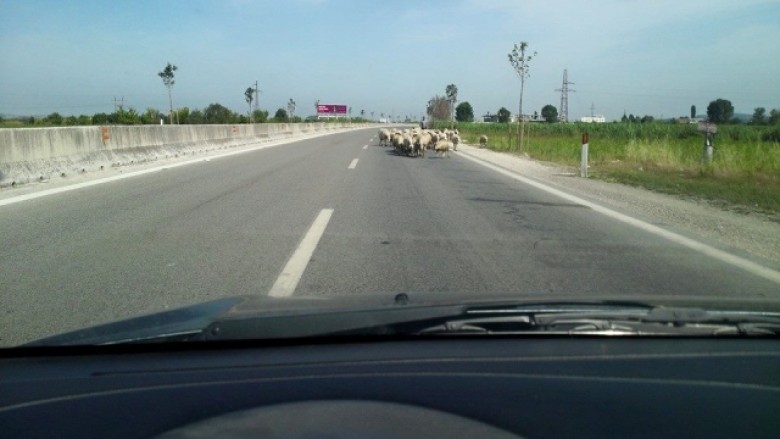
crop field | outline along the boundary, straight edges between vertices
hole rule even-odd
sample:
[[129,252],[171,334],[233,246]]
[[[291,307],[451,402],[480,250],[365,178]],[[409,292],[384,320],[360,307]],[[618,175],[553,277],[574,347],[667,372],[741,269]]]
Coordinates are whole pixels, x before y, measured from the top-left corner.
[[523,150],[518,147],[516,125],[495,123],[457,123],[465,143],[478,144],[479,135],[486,134],[489,138],[488,148],[498,151],[525,154],[533,159],[578,167],[580,154],[581,134],[587,132],[589,136],[590,174],[594,178],[640,186],[663,192],[705,199],[733,210],[767,213],[780,221],[780,126],[720,125],[714,139],[715,153],[712,163],[706,163],[703,159],[704,138],[695,125],[655,122],[651,123],[609,123],[599,124],[571,123],[567,124],[527,123]]

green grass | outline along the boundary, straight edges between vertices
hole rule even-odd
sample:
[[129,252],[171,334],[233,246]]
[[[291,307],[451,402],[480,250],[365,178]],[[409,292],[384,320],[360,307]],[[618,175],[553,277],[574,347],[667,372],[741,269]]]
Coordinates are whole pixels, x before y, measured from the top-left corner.
[[576,123],[564,124],[526,124],[527,133],[523,152],[517,146],[515,125],[502,124],[459,123],[458,128],[466,143],[478,144],[479,135],[486,134],[489,138],[488,148],[498,151],[522,152],[534,159],[578,167],[580,152],[580,135],[588,131],[591,173],[592,177],[643,187],[661,192],[706,199],[735,210],[760,211],[772,214],[780,214],[780,143],[774,140],[777,127],[735,125],[718,127],[718,133],[715,138],[715,157],[711,164],[703,164],[703,138],[694,125],[662,123],[635,124],[621,123],[591,124]]

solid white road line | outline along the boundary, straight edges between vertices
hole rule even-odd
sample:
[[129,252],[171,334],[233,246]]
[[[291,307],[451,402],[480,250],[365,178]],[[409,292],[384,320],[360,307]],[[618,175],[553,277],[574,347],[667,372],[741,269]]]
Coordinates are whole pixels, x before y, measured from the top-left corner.
[[348,169],[355,169],[359,160],[356,158],[352,160],[348,167]]
[[272,297],[289,297],[293,294],[330,220],[335,209],[323,209],[314,221],[270,290],[268,295]]
[[590,208],[595,211],[613,219],[617,220],[696,251],[774,282],[780,283],[780,272],[771,269],[697,241],[629,216],[546,185],[485,161],[463,153],[458,153],[461,157],[479,164],[501,174],[534,187],[561,198]]

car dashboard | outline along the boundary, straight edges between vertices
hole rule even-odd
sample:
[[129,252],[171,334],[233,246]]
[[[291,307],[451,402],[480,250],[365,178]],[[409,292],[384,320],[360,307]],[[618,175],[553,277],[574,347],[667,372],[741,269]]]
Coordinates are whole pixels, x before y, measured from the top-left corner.
[[194,437],[211,436],[258,437],[467,437],[674,437],[780,437],[780,345],[775,339],[703,338],[529,337],[446,336],[442,337],[344,337],[223,343],[20,349],[5,349],[0,360],[0,429],[2,437]]

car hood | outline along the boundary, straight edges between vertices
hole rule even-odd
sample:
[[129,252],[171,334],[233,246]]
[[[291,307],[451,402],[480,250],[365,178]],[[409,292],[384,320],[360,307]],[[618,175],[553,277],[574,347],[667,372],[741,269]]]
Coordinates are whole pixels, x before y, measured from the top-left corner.
[[[430,318],[455,315],[473,307],[540,306],[596,306],[694,307],[708,310],[780,312],[780,301],[757,299],[719,298],[704,298],[697,296],[631,296],[599,295],[584,297],[570,295],[499,293],[493,294],[411,292],[394,294],[362,294],[335,296],[307,296],[279,298],[258,295],[229,297],[82,329],[37,340],[23,346],[105,345],[110,344],[198,340],[219,338],[217,333],[202,335],[210,329],[221,328],[227,324],[264,323],[259,338],[306,337],[323,332],[322,321],[317,321],[318,316],[329,320],[340,319],[342,329],[346,322],[353,321],[356,328],[385,323],[403,318]],[[267,325],[274,320],[276,325]]]

